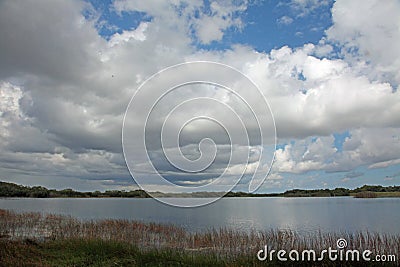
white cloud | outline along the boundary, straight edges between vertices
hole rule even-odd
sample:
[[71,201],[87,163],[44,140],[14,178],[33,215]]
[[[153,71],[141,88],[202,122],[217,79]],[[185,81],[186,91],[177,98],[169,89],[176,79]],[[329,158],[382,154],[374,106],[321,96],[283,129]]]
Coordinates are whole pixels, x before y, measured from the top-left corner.
[[198,41],[204,44],[209,44],[213,41],[218,41],[222,40],[225,31],[230,28],[242,29],[243,23],[240,14],[247,9],[248,1],[235,1],[231,0],[225,1],[211,1],[208,7],[201,1],[172,0],[164,1],[144,1],[118,0],[114,2],[114,7],[118,12],[127,11],[134,11],[145,12],[154,18],[154,22],[160,22],[159,26],[164,25],[189,33],[193,30]]
[[283,16],[277,20],[278,24],[289,25],[293,22],[293,19],[291,17],[284,15],[286,16]]
[[354,1],[336,1],[332,9],[333,26],[327,30],[327,35],[330,40],[338,42],[343,46],[343,52],[351,61],[371,61],[370,70],[372,78],[384,79],[398,84],[400,81],[400,52],[398,48],[400,41],[400,2],[396,0],[385,1],[385,4],[377,0],[370,0],[366,1],[360,0]]
[[[310,171],[323,170],[330,172],[345,171],[350,171],[360,166],[365,166],[369,168],[383,168],[400,163],[400,156],[398,152],[400,148],[400,142],[398,139],[400,132],[400,128],[364,128],[350,131],[350,136],[344,140],[342,151],[338,151],[334,146],[334,136],[314,138],[310,138],[299,140],[287,145],[283,148],[277,150],[276,157],[276,164],[274,164],[274,170],[282,172],[293,173],[302,173]],[[358,172],[351,172],[344,178],[352,178],[360,176]]]
[[234,4],[234,1],[228,1],[226,2],[212,2],[210,5],[211,14],[202,14],[199,19],[195,20],[194,28],[200,41],[204,44],[208,44],[214,41],[221,41],[225,31],[229,28],[234,27],[241,30],[243,22],[237,15],[238,12],[244,12],[247,7],[247,2],[237,5]]
[[367,166],[370,168],[377,168],[386,167],[398,163],[400,156],[398,152],[400,148],[400,142],[398,138],[400,132],[400,128],[371,128],[369,129],[356,129],[351,132],[351,137],[346,139],[343,145],[343,152],[335,161],[337,168],[351,169],[361,165]]
[[297,12],[299,17],[303,17],[314,11],[319,8],[328,5],[330,1],[328,0],[292,0],[288,3],[292,9]]
[[128,31],[124,30],[121,34],[117,33],[116,33],[110,38],[109,42],[108,42],[110,46],[114,46],[122,43],[123,42],[129,42],[130,39],[139,40],[137,41],[142,41],[146,40],[146,37],[145,32],[147,28],[148,24],[149,23],[143,22],[134,30]]
[[385,168],[389,166],[394,165],[400,164],[400,159],[393,159],[395,160],[391,160],[375,163],[370,165],[367,167],[371,169],[378,168]]
[[273,167],[275,171],[293,173],[302,173],[317,170],[323,170],[329,165],[329,161],[335,154],[338,150],[333,145],[333,139],[332,135],[327,137],[320,137],[315,140],[311,138],[300,140],[292,144],[288,144],[282,149],[278,149],[276,152],[276,161]]
[[269,57],[241,49],[237,49],[231,55],[236,57],[232,60],[229,53],[225,54],[224,60],[233,65],[239,64],[241,58],[246,62],[244,72],[250,76],[262,89],[268,98],[276,120],[278,135],[282,138],[298,138],[310,136],[327,135],[333,133],[360,127],[377,127],[398,126],[400,122],[398,118],[400,94],[394,91],[389,83],[372,81],[366,76],[353,69],[346,61],[338,59],[320,59],[312,55],[316,47],[312,45],[307,45],[302,48],[293,50],[287,47],[271,51]]

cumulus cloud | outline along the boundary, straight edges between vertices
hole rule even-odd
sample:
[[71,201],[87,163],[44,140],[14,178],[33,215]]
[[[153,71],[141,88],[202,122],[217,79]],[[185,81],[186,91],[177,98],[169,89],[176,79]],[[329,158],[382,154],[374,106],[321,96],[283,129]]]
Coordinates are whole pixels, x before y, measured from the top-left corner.
[[209,44],[213,41],[220,41],[223,37],[225,31],[231,28],[242,29],[243,23],[240,15],[247,9],[248,1],[235,1],[231,0],[223,1],[212,1],[209,5],[205,5],[202,1],[171,0],[167,1],[154,1],[154,0],[142,2],[127,0],[118,0],[114,2],[115,9],[120,12],[125,11],[132,11],[145,12],[151,16],[155,22],[159,21],[163,24],[183,31],[187,33],[194,32],[196,38],[200,43]]
[[333,137],[320,137],[315,140],[310,138],[296,142],[293,144],[288,144],[283,148],[276,150],[276,161],[273,167],[276,170],[280,172],[297,173],[301,173],[318,170],[324,170],[329,166],[331,158],[332,158],[338,150],[333,145]]
[[369,61],[373,63],[366,66],[374,79],[386,80],[398,86],[400,79],[400,53],[397,45],[400,41],[400,33],[399,29],[400,25],[400,5],[399,1],[393,0],[387,1],[384,5],[379,1],[371,0],[369,1],[337,1],[332,8],[332,14],[333,24],[331,28],[327,30],[328,38],[334,41],[339,42],[342,47],[342,53],[355,64],[359,64],[359,61],[364,62]]
[[[332,11],[333,23],[319,43],[293,47],[286,46],[266,52],[258,52],[249,46],[236,44],[225,50],[200,50],[196,44],[209,44],[222,40],[227,30],[244,28],[242,17],[249,3],[245,1],[221,1],[208,3],[189,1],[138,1],[116,0],[112,8],[121,15],[131,12],[144,12],[148,17],[134,28],[114,33],[107,41],[99,35],[94,18],[85,18],[83,11],[90,7],[82,1],[61,1],[39,0],[35,1],[9,0],[0,2],[0,115],[0,178],[7,176],[23,177],[27,181],[26,175],[72,178],[97,181],[105,186],[126,185],[129,175],[122,155],[121,138],[122,121],[126,106],[138,86],[147,78],[164,67],[190,60],[212,60],[232,65],[250,77],[267,97],[274,114],[280,144],[270,180],[277,185],[284,179],[280,173],[303,173],[311,171],[353,171],[356,167],[381,168],[399,164],[400,134],[400,96],[398,90],[400,79],[400,55],[396,45],[400,42],[400,4],[394,0],[383,5],[377,1],[335,1]],[[162,163],[163,158],[153,150],[155,163],[170,179],[180,183],[196,185],[209,182],[226,164],[230,152],[223,147],[227,142],[219,129],[199,124],[186,129],[182,142],[183,151],[189,158],[198,156],[198,143],[204,136],[213,136],[222,151],[207,174],[191,178],[177,175],[174,169]],[[327,2],[294,0],[291,5],[302,14],[327,5]],[[235,98],[228,93],[214,90],[213,96],[227,103],[235,103]],[[342,150],[336,147],[334,133],[349,131],[349,136],[344,140]],[[173,97],[174,101],[198,95],[198,90],[191,90]],[[243,169],[242,163],[235,163],[228,171],[234,177]],[[294,20],[284,15],[278,23],[289,24]],[[255,160],[251,158],[246,175],[255,168]],[[212,105],[204,105],[203,110],[220,111]],[[233,150],[240,151],[244,147],[234,146]],[[252,143],[249,150],[258,148]],[[173,105],[172,99],[166,105]]]
[[316,139],[311,137],[288,144],[282,148],[277,150],[276,159],[275,169],[281,172],[294,173],[303,173],[309,171],[323,170],[329,172],[337,172],[350,171],[360,166],[366,166],[369,168],[382,168],[399,163],[399,155],[400,143],[397,137],[399,133],[399,128],[363,128],[350,131],[350,136],[344,140],[342,151],[338,151],[334,145],[334,136],[320,137]]
[[233,1],[231,2],[212,2],[210,6],[210,14],[202,14],[199,19],[196,20],[194,26],[197,35],[201,43],[208,44],[213,41],[220,41],[224,35],[224,31],[232,27],[239,29],[241,29],[243,25],[241,18],[237,14],[246,10],[247,6],[247,2],[240,4],[233,5]]
[[121,34],[117,33],[114,34],[110,40],[109,43],[110,46],[114,46],[119,44],[122,42],[129,42],[129,40],[133,38],[134,39],[139,41],[143,41],[147,39],[146,38],[145,32],[147,28],[148,24],[147,22],[142,22],[136,29],[132,30],[124,30]]

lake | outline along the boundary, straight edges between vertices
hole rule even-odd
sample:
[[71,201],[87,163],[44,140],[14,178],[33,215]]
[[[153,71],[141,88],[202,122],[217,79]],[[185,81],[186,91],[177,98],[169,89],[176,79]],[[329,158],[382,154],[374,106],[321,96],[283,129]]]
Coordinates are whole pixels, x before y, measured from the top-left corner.
[[194,208],[181,208],[168,206],[153,199],[125,198],[55,198],[51,199],[21,198],[0,199],[0,209],[8,209],[20,212],[38,212],[68,215],[84,220],[93,219],[104,219],[108,218],[136,220],[146,222],[166,223],[180,226],[190,231],[200,231],[213,228],[227,227],[233,229],[247,231],[251,229],[261,230],[276,229],[289,229],[302,233],[308,233],[318,231],[368,231],[394,234],[400,234],[400,198],[357,199],[350,197],[316,198],[224,198],[210,205]]

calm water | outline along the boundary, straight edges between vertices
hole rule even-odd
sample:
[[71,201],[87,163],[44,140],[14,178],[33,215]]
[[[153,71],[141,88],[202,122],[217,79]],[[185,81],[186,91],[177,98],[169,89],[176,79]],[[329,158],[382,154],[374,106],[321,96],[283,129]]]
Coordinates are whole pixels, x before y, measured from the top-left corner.
[[0,208],[18,211],[32,211],[70,215],[82,219],[102,219],[106,218],[125,219],[130,219],[148,222],[169,223],[181,226],[190,231],[199,231],[212,228],[227,227],[245,231],[251,229],[267,230],[271,228],[290,229],[300,232],[312,232],[317,230],[328,231],[362,231],[367,230],[375,232],[400,234],[400,198],[362,199],[357,199],[349,197],[337,197],[335,198],[225,198],[207,206],[196,208],[179,208],[167,206],[152,199],[115,198],[109,199],[99,198],[87,199],[63,198],[49,199],[0,199]]

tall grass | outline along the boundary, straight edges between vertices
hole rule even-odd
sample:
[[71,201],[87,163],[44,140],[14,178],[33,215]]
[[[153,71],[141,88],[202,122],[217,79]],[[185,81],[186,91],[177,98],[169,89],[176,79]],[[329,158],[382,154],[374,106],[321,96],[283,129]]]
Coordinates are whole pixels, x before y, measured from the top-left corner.
[[375,198],[379,195],[375,192],[367,191],[364,191],[356,193],[354,197],[357,198]]
[[262,249],[266,245],[272,249],[289,251],[295,249],[299,251],[310,249],[321,251],[330,247],[336,250],[336,241],[340,238],[346,239],[348,243],[347,249],[370,250],[375,254],[400,255],[400,235],[394,234],[390,235],[370,232],[362,232],[350,233],[346,232],[330,233],[320,231],[315,233],[299,234],[293,231],[272,229],[264,231],[258,231],[242,232],[226,228],[214,229],[199,233],[191,233],[177,226],[153,223],[147,223],[125,220],[111,220],[81,221],[69,216],[49,215],[37,213],[17,213],[6,210],[0,210],[0,238],[11,240],[22,240],[27,238],[36,242],[51,240],[59,241],[76,239],[114,241],[127,243],[133,245],[143,251],[158,249],[166,249],[191,253],[198,255],[213,255],[221,259],[233,259],[241,257],[249,257],[254,258],[258,250]]

